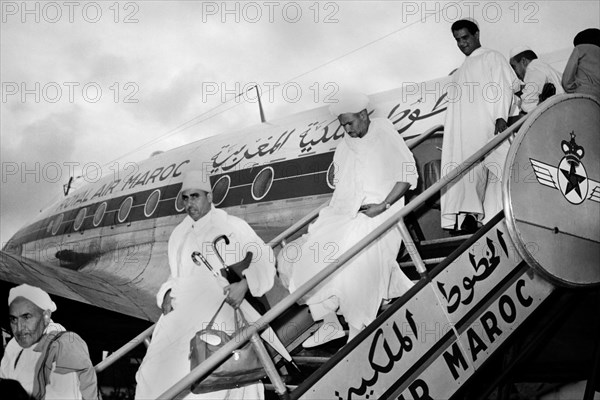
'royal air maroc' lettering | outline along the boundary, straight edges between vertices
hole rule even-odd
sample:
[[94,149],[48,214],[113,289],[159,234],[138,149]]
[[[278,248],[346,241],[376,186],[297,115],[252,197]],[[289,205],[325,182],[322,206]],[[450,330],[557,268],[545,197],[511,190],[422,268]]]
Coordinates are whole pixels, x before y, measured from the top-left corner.
[[[506,293],[501,296],[498,301],[496,311],[489,310],[485,312],[479,317],[479,321],[486,336],[482,337],[473,327],[468,327],[465,332],[470,352],[471,361],[476,362],[481,352],[485,352],[491,344],[502,335],[503,331],[498,327],[498,321],[501,320],[508,324],[512,324],[516,321],[518,311],[517,304],[519,304],[524,308],[528,308],[534,302],[531,296],[524,297],[523,290],[526,283],[524,279],[519,279],[515,285],[514,294],[516,298],[516,303],[511,295]],[[457,380],[460,375],[459,366],[463,371],[467,369],[466,361],[459,345],[455,341],[450,349],[444,350],[443,357],[445,362],[454,379]]]
[[[362,378],[359,387],[350,387],[348,390],[347,399],[352,399],[352,395],[363,396],[366,392],[368,387],[373,386],[378,380],[380,373],[384,374],[390,372],[393,368],[395,363],[402,359],[404,354],[410,352],[413,348],[413,342],[411,338],[403,335],[396,321],[393,321],[392,326],[397,345],[393,348],[385,334],[383,329],[379,328],[373,336],[368,355],[368,361],[370,366],[373,371],[373,376],[369,379]],[[406,315],[413,333],[417,338],[416,325],[412,319],[413,314],[407,308]]]
[[454,342],[449,350],[444,351],[443,356],[444,359],[454,379],[457,380],[459,376],[458,367],[462,367],[462,371],[467,369],[467,364],[465,359],[463,355],[457,342]]
[[[408,386],[408,390],[413,400],[434,400],[429,394],[429,389],[427,383],[421,379],[417,379]],[[405,398],[404,393],[397,398],[397,400],[411,400]]]

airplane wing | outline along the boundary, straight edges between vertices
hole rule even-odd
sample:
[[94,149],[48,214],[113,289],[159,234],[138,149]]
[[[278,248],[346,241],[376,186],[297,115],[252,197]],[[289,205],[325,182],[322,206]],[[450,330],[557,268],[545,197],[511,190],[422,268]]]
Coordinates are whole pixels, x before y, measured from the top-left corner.
[[590,179],[588,179],[589,183],[590,194],[588,195],[588,199],[596,202],[600,202],[600,182]]
[[134,301],[123,291],[113,285],[106,282],[98,276],[79,271],[63,268],[51,268],[35,260],[17,255],[4,251],[0,251],[0,280],[17,284],[27,283],[41,288],[51,294],[77,301],[112,310],[117,310],[121,313],[150,320],[156,320],[160,311],[154,304],[153,295],[148,293],[148,300],[140,304],[149,304],[148,308],[143,309],[139,307],[140,302]]
[[530,159],[531,164],[535,173],[537,179],[540,184],[553,188],[558,189],[558,185],[557,168],[548,164],[532,159]]

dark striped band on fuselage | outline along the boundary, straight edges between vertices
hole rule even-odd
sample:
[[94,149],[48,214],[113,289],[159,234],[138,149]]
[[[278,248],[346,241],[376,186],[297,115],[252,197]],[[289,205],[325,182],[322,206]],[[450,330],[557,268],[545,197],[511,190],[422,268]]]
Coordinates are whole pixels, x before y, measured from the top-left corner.
[[[52,215],[33,223],[17,232],[11,240],[11,245],[23,244],[48,237],[57,236],[152,218],[156,218],[179,214],[184,212],[180,203],[176,208],[177,199],[182,183],[167,185],[111,198]],[[331,193],[333,189],[327,181],[327,173],[333,159],[333,151],[297,159],[297,158],[214,175],[210,177],[212,186],[222,177],[226,175],[229,177],[229,186],[226,195],[217,206],[223,208],[288,199]],[[273,181],[265,195],[258,199],[252,193],[252,184],[262,170],[272,168]],[[148,198],[156,190],[160,190],[160,201],[151,215],[146,216],[144,210]],[[118,219],[119,209],[127,197],[132,197],[133,201],[130,213],[121,223]],[[100,222],[94,226],[94,215],[103,202],[107,203],[105,212]],[[85,217],[76,231],[74,223],[78,213],[86,207]],[[59,228],[50,225],[59,220],[62,213]]]

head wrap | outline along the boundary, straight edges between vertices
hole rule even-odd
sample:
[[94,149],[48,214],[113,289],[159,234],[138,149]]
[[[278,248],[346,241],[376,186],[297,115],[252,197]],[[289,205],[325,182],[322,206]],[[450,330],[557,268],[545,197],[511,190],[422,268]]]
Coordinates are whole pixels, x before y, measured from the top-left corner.
[[187,172],[184,176],[181,190],[198,189],[207,192],[207,193],[212,191],[209,178],[207,174],[197,170]]
[[518,46],[511,49],[509,55],[509,59],[511,59],[517,55],[523,52],[532,50],[529,46],[525,45],[520,45],[522,46]]
[[337,117],[342,114],[351,113],[358,113],[363,110],[367,108],[369,104],[369,98],[364,94],[360,93],[348,92],[340,95],[337,103],[332,104],[329,108],[330,113],[334,116]]
[[51,299],[49,295],[43,290],[37,287],[32,286],[25,284],[20,285],[9,290],[8,305],[9,305],[18,297],[22,297],[30,301],[43,310],[49,310],[52,312],[56,311],[57,308],[55,303]]

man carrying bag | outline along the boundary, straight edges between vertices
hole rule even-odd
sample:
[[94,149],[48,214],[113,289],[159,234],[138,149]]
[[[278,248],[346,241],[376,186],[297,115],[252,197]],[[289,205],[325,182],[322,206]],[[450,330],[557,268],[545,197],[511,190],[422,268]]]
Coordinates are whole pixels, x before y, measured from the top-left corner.
[[[170,275],[157,294],[157,304],[162,308],[163,314],[157,323],[151,343],[136,375],[136,399],[152,399],[158,397],[190,372],[190,340],[199,331],[206,328],[214,315],[214,322],[222,332],[235,332],[235,318],[234,307],[242,306],[246,318],[252,321],[253,317],[244,311],[243,299],[248,291],[254,296],[261,296],[272,287],[275,274],[272,251],[256,234],[245,221],[213,207],[211,187],[207,176],[200,171],[191,171],[184,176],[182,187],[182,196],[187,216],[174,230],[169,239],[168,252]],[[220,261],[214,251],[210,251],[212,246],[212,239],[225,234],[231,242],[226,251],[220,251],[226,256],[224,261],[229,265],[240,261],[246,256],[242,249],[252,248],[254,255],[240,282],[230,284],[226,281],[220,284],[208,268],[199,268],[192,259],[191,254],[200,251],[212,265],[217,265]],[[264,399],[263,384],[259,382],[244,386],[204,393],[186,393],[184,399]],[[223,307],[217,315],[216,311],[224,301],[233,307]]]

